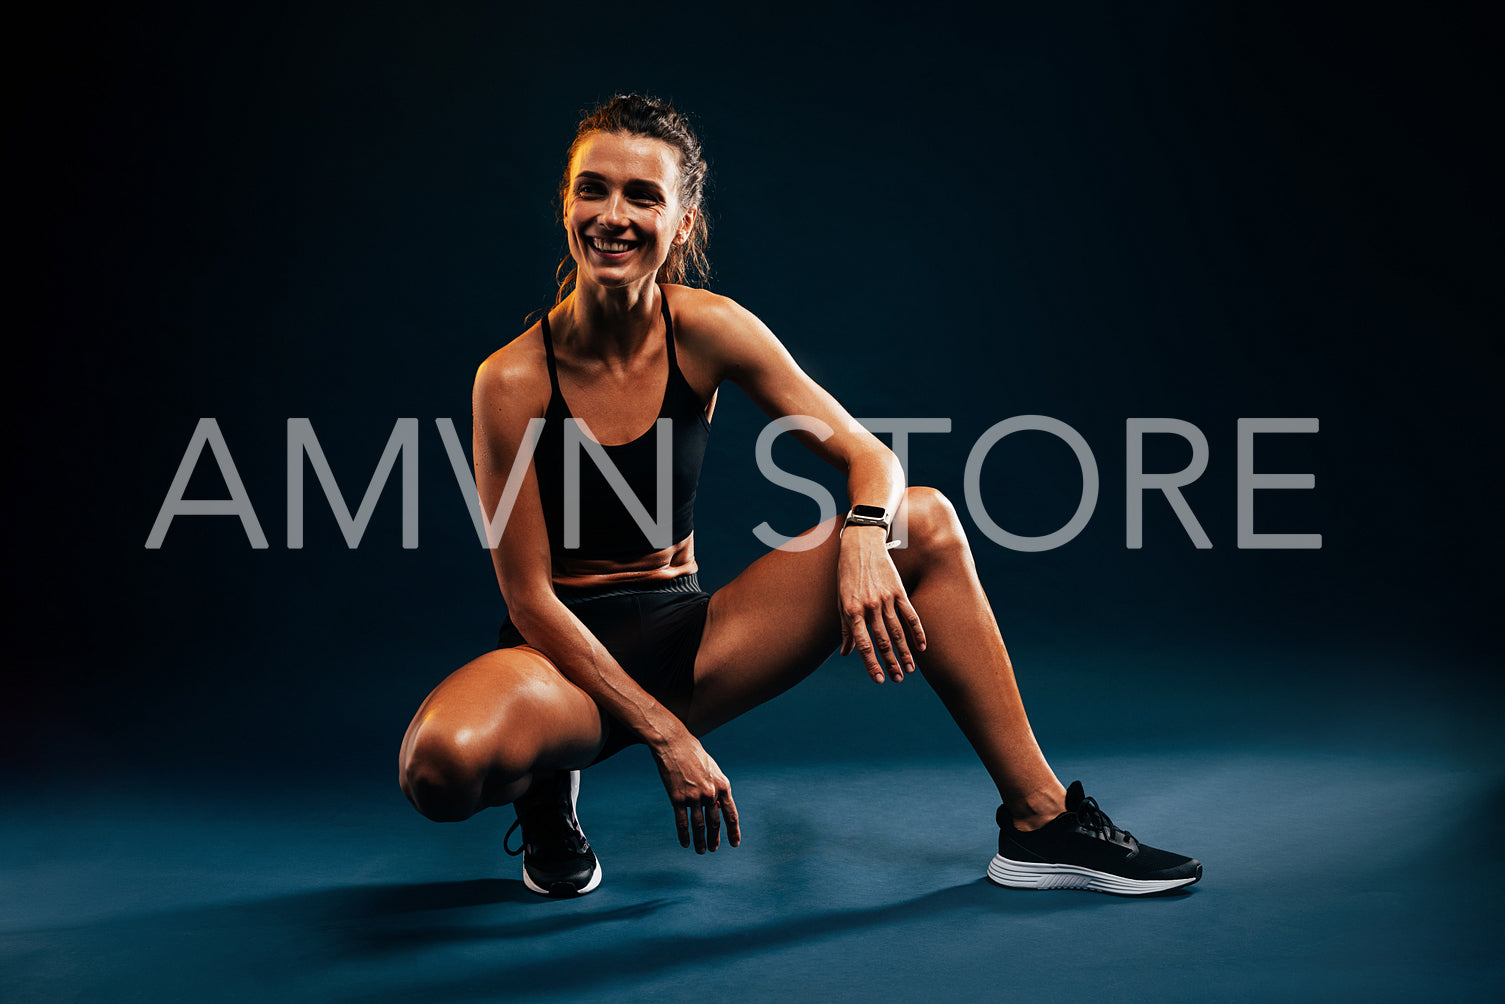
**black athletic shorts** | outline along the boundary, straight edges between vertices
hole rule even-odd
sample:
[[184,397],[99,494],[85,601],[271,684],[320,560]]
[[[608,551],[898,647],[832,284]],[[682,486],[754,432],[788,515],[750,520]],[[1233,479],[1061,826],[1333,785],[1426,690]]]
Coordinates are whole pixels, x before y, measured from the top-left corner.
[[[590,587],[554,586],[557,595],[639,685],[681,720],[688,714],[694,684],[694,664],[704,629],[709,595],[700,588],[696,574],[690,574],[673,579]],[[641,740],[634,731],[603,712],[607,741],[593,762],[598,762]],[[498,649],[528,644],[508,617],[499,631]]]

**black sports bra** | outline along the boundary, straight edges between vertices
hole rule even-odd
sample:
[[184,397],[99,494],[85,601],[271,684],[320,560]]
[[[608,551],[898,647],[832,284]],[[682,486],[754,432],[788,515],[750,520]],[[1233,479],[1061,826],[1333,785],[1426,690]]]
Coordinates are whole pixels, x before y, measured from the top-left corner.
[[[677,364],[672,316],[665,295],[659,290],[665,324],[668,376],[658,422],[637,439],[622,445],[599,445],[575,425],[572,443],[566,443],[565,424],[575,422],[561,393],[547,312],[543,315],[542,326],[551,386],[544,427],[533,458],[552,553],[590,559],[623,559],[643,556],[683,540],[692,532],[695,496],[710,427],[705,415],[705,404],[685,380]],[[669,419],[670,495],[669,536],[663,536],[656,481],[660,421]],[[579,489],[575,505],[578,521],[578,541],[567,541],[566,479],[566,445],[578,463]],[[602,450],[643,510],[639,515],[655,529],[652,540],[611,484],[594,452]]]

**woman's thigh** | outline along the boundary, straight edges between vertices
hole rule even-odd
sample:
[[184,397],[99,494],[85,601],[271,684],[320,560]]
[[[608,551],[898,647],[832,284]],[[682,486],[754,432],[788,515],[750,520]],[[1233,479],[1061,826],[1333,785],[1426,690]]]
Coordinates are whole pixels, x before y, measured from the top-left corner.
[[828,520],[797,538],[792,547],[820,540],[807,550],[778,549],[761,556],[731,582],[712,595],[707,612],[707,619],[695,665],[695,687],[687,726],[700,736],[789,688],[809,674],[837,649],[842,639],[836,592],[837,520]]
[[534,769],[575,768],[589,764],[601,747],[605,737],[601,714],[590,696],[567,679],[543,654],[526,645],[490,651],[455,671],[435,688],[419,708],[404,739],[401,757],[405,774],[416,760],[440,758],[459,772],[478,771],[504,782]]

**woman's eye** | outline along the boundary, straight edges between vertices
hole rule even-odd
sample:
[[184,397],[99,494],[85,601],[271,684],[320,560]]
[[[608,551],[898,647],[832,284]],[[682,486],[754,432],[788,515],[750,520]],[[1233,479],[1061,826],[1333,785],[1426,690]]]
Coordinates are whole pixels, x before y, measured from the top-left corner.
[[576,190],[578,196],[591,196],[600,194],[600,186],[593,183],[586,182],[578,185]]

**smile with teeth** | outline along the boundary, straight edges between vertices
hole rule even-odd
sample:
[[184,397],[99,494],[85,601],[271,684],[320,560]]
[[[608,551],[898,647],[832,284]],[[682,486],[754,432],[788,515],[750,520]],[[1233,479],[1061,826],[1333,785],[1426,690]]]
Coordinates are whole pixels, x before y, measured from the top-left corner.
[[606,254],[617,254],[624,253],[636,247],[639,242],[620,240],[598,237],[590,237],[588,239],[592,247],[599,252]]

